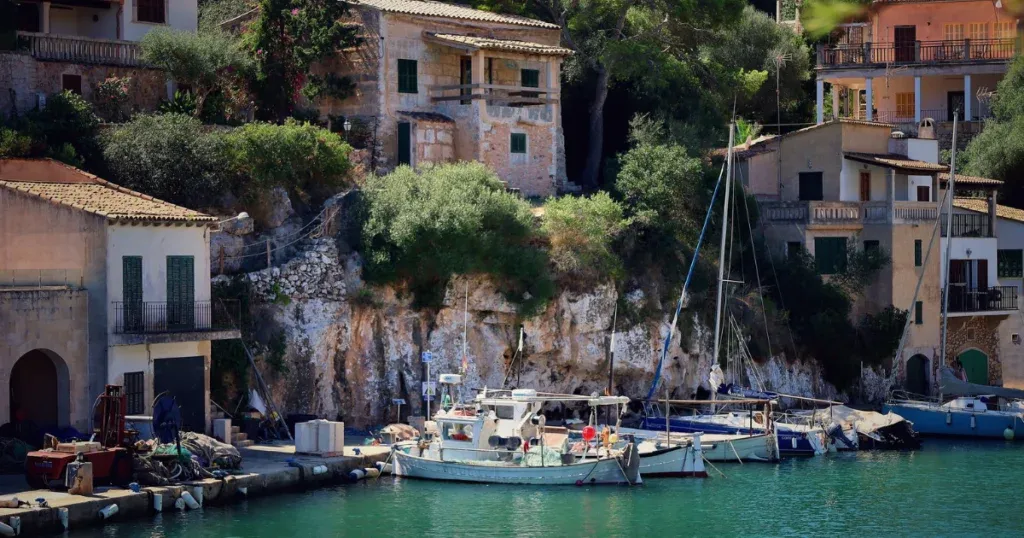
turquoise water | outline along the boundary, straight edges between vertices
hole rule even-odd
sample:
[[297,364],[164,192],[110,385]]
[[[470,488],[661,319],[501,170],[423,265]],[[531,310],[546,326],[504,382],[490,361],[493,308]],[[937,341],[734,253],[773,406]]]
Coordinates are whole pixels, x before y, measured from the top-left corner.
[[650,479],[641,487],[538,488],[441,483],[389,478],[303,493],[254,499],[228,507],[210,507],[195,512],[162,514],[152,520],[117,524],[100,529],[73,532],[73,536],[164,538],[240,537],[423,536],[451,537],[480,536],[838,536],[1024,536],[1024,444],[928,441],[923,450],[912,453],[850,453],[771,464],[717,464],[727,478],[691,479]]

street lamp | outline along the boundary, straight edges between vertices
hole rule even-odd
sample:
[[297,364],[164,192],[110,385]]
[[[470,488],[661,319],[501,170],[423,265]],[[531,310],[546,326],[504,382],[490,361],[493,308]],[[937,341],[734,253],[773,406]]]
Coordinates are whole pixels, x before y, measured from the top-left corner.
[[247,212],[243,211],[234,217],[228,218],[217,222],[218,228],[216,231],[223,231],[222,225],[226,223],[237,220],[245,220],[250,218],[250,216]]

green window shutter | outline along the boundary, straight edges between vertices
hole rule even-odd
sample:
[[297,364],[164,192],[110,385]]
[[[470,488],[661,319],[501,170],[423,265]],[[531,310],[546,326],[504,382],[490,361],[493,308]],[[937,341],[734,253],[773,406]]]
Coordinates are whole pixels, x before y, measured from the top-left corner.
[[398,89],[399,93],[409,93],[413,94],[418,93],[417,66],[417,60],[398,59]]
[[521,85],[524,87],[539,88],[539,70],[533,69],[521,69]]
[[527,141],[525,133],[512,133],[510,137],[511,153],[516,154],[525,154],[527,151]]
[[1020,249],[1001,249],[997,251],[997,265],[999,278],[1021,278],[1024,274],[1024,252]]
[[922,259],[922,240],[915,240],[914,245],[914,251],[915,267],[921,267],[923,262]]
[[[464,57],[460,59],[460,85],[468,85],[472,84],[472,57]],[[460,95],[467,96],[472,94],[472,88],[460,88]],[[460,101],[461,104],[470,104],[470,99]]]
[[194,280],[194,258],[190,256],[167,256],[167,283],[167,323],[169,328],[174,329],[191,328],[194,324],[195,285]]
[[843,237],[820,237],[815,239],[815,256],[816,268],[821,275],[835,274],[845,269],[846,263],[847,238]]
[[143,295],[142,272],[142,256],[123,256],[122,261],[123,270],[122,285],[122,298],[123,304],[122,320],[124,331],[131,332],[141,330],[143,326]]
[[398,122],[398,155],[397,160],[399,165],[411,165],[411,124],[408,122]]
[[920,300],[915,303],[915,314],[914,312],[915,320],[915,324],[919,325],[923,324],[923,304]]

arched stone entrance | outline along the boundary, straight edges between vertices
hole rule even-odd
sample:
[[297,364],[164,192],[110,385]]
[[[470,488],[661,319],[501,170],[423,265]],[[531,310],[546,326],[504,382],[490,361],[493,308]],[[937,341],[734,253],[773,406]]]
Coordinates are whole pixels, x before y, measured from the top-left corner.
[[43,349],[36,349],[24,354],[15,363],[10,374],[10,418],[13,423],[30,422],[40,428],[68,425],[69,419],[69,380],[68,369],[62,358],[54,352]]
[[975,349],[970,349],[960,353],[957,357],[963,366],[968,382],[985,385],[989,384],[988,377],[988,356],[982,351]]
[[909,358],[906,367],[906,376],[905,389],[912,394],[929,395],[928,378],[928,371],[929,359],[922,354],[917,354]]

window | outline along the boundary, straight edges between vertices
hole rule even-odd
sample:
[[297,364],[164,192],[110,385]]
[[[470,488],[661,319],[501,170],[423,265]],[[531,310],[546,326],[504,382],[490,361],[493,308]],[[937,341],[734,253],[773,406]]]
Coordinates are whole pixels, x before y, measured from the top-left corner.
[[787,242],[787,258],[794,260],[798,258],[802,250],[802,242]]
[[1021,278],[1024,274],[1024,250],[1018,249],[1001,249],[997,251],[997,258],[998,278]]
[[915,115],[915,92],[902,92],[896,94],[896,113],[898,118],[913,118]]
[[82,79],[81,75],[73,74],[62,74],[62,90],[69,91],[82,96]]
[[163,24],[166,22],[165,13],[165,0],[136,0],[136,22],[143,22],[159,24]]
[[514,406],[510,405],[495,405],[493,406],[487,406],[489,410],[494,411],[497,418],[510,420],[515,418]]
[[[539,88],[539,70],[533,69],[521,69],[521,85],[524,87]],[[522,96],[528,98],[535,98],[539,97],[539,93],[535,92],[523,92]]]
[[129,415],[142,415],[147,413],[145,397],[144,372],[130,372],[124,374],[124,386],[126,398],[126,413]]
[[525,133],[511,133],[510,137],[511,153],[516,154],[527,154],[527,139]]
[[815,260],[818,273],[823,275],[834,274],[839,272],[846,268],[847,238],[843,237],[819,237],[815,239]]
[[879,250],[880,246],[880,242],[877,240],[864,240],[864,250],[867,252],[875,252]]
[[414,94],[418,93],[417,68],[417,60],[398,59],[398,93],[409,93]]
[[944,40],[964,40],[964,27],[963,23],[946,23],[944,25],[943,32]]
[[[460,60],[460,85],[466,86],[472,84],[472,57],[462,57]],[[468,96],[472,94],[472,88],[464,88],[460,88],[460,95],[464,96]],[[460,104],[466,105],[471,103],[471,99],[460,100]]]
[[473,424],[451,423],[445,423],[443,422],[439,424],[444,440],[463,441],[473,441]]
[[801,172],[799,175],[799,200],[806,201],[823,200],[822,172]]
[[411,124],[408,122],[398,122],[398,148],[397,161],[399,165],[411,165]]
[[143,326],[143,299],[142,276],[142,256],[123,256],[122,261],[122,292],[123,310],[120,314],[122,319],[118,320],[126,332],[131,332],[141,330]]
[[922,259],[922,240],[919,239],[914,241],[914,253],[915,267],[921,267],[923,262]]
[[22,2],[17,4],[17,30],[28,32],[40,32],[41,28],[40,11],[40,5],[35,3],[28,3]]
[[194,256],[166,256],[167,322],[168,328],[177,329],[187,329],[194,328],[195,312]]
[[915,324],[919,325],[923,324],[923,302],[917,301],[915,304],[914,314]]
[[1001,21],[992,23],[992,39],[1009,39],[1015,37],[1015,23],[1012,21]]
[[967,38],[971,40],[982,40],[987,39],[988,35],[987,36],[988,25],[984,22],[974,22],[968,23],[967,30]]

